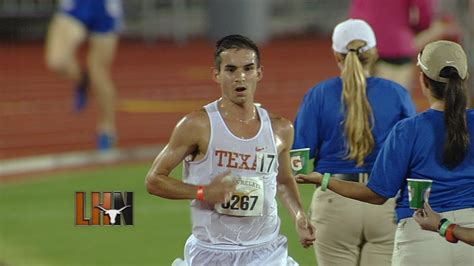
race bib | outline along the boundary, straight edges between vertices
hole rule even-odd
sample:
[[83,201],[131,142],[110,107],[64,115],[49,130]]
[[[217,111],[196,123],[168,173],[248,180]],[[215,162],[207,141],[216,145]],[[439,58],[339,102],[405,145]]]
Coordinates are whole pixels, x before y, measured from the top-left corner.
[[272,153],[257,152],[256,155],[257,164],[256,165],[256,169],[257,173],[268,174],[272,172],[277,159],[277,155]]
[[262,216],[263,212],[264,193],[263,182],[260,177],[236,177],[235,181],[237,185],[236,190],[232,195],[229,201],[225,203],[215,205],[215,209],[218,213],[227,215],[236,216]]

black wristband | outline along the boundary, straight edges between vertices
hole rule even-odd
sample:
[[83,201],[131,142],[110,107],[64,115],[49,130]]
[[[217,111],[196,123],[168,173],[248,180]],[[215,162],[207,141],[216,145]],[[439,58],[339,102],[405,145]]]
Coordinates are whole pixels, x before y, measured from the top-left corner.
[[443,224],[444,223],[449,220],[447,218],[443,218],[439,221],[438,228],[438,232]]

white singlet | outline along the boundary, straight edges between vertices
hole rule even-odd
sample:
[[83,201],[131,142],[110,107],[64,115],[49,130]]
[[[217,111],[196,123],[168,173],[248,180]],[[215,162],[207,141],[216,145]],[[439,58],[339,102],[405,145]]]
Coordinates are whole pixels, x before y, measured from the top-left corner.
[[209,117],[211,127],[209,144],[206,155],[200,161],[191,161],[191,157],[185,158],[183,179],[187,184],[204,185],[209,184],[216,175],[230,169],[232,178],[237,184],[237,191],[228,203],[213,205],[195,200],[191,201],[191,214],[193,227],[192,232],[197,240],[212,244],[227,244],[244,246],[260,244],[276,239],[279,233],[280,221],[277,212],[277,204],[275,199],[277,182],[276,178],[278,170],[277,150],[269,116],[266,110],[256,106],[261,123],[258,133],[250,139],[241,139],[232,134],[226,125],[218,110],[216,101],[204,107]]

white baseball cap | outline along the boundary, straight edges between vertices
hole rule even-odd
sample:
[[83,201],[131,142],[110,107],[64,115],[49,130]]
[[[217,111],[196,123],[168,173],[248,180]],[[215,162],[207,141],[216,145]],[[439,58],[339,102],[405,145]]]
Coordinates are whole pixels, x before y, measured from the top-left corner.
[[333,44],[332,47],[335,52],[346,54],[349,52],[347,45],[354,40],[358,40],[365,41],[366,45],[360,48],[358,52],[364,52],[376,46],[376,40],[375,35],[372,29],[368,23],[363,20],[357,19],[349,19],[340,23],[335,27],[333,32],[332,39]]

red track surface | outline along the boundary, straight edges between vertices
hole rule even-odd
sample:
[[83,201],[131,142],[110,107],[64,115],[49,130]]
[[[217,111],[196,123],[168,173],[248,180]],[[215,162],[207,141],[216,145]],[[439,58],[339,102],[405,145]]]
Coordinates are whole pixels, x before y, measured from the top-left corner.
[[[74,113],[72,106],[73,84],[52,73],[48,72],[43,62],[43,48],[41,43],[32,43],[16,44],[0,44],[0,159],[88,149],[95,149],[95,121],[98,110],[93,96],[88,109],[81,113]],[[130,100],[156,100],[158,105],[164,101],[184,101],[209,102],[220,96],[220,88],[211,81],[211,67],[213,63],[213,44],[205,41],[193,41],[183,47],[170,43],[160,43],[149,46],[140,42],[122,42],[114,66],[113,74],[118,90],[119,105]],[[318,39],[299,38],[277,40],[261,47],[264,76],[257,92],[256,100],[273,112],[293,120],[299,104],[305,92],[316,83],[338,73],[333,57],[328,39]],[[119,136],[118,147],[128,147],[153,143],[162,143],[166,142],[175,124],[189,110],[189,106],[178,111],[156,111],[155,108],[137,112],[118,107],[117,119]],[[420,108],[427,107],[425,103],[417,91],[415,97]]]

